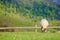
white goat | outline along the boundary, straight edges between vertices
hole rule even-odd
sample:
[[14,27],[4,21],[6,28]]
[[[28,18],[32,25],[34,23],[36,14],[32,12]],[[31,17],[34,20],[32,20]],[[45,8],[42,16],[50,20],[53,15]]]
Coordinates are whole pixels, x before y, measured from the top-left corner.
[[47,20],[46,19],[42,19],[41,22],[41,28],[42,32],[46,32],[46,29],[48,26],[49,25]]

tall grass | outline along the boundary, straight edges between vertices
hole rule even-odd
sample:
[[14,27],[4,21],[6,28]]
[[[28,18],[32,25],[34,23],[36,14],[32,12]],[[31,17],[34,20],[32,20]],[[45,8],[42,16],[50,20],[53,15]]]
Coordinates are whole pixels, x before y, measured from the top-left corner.
[[6,13],[6,17],[3,12],[2,14],[1,12],[0,17],[0,26],[5,26],[3,25],[12,26],[34,26],[34,24],[35,24],[33,20],[25,18],[24,16],[21,16],[18,14]]

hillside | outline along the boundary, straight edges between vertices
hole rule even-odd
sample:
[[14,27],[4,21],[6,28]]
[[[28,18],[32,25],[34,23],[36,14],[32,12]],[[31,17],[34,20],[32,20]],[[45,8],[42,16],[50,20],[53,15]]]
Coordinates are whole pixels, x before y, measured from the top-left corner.
[[[1,2],[5,5],[5,7],[9,8],[10,7],[14,8],[16,12],[18,12],[25,16],[27,15],[31,17],[32,18],[37,16],[38,18],[38,16],[41,17],[45,18],[56,19],[60,20],[60,5],[58,4],[56,4],[58,1],[55,3],[54,0],[45,0],[47,1],[41,0],[4,0],[0,1]],[[56,1],[57,0],[55,0],[55,1]],[[1,3],[0,2],[0,4],[1,4]]]
[[[38,22],[38,25],[40,20],[43,18],[49,19],[48,20],[60,20],[60,4],[58,3],[59,1],[58,0],[55,0],[55,1],[57,1],[57,2],[54,2],[54,0],[0,0],[0,15],[2,15],[2,16],[0,16],[1,18],[0,18],[0,26],[7,24],[11,26],[14,26],[15,25],[15,26],[22,26],[23,25],[23,26],[33,26],[35,23],[34,21],[36,19],[39,20]],[[60,22],[59,23],[58,22],[55,24],[55,22],[53,22],[54,23],[54,25],[56,25],[59,24]],[[10,18],[12,19],[11,23],[9,23],[10,20]],[[14,22],[12,22],[14,18],[15,21]],[[24,19],[23,21],[20,18]],[[6,19],[4,19],[5,17]],[[19,22],[18,20],[20,20]],[[16,25],[14,23],[16,23]],[[8,23],[7,20],[8,20]],[[14,24],[14,25],[11,24]],[[10,15],[8,16],[8,15]],[[9,17],[7,18],[7,17]],[[9,20],[8,19],[9,18]],[[21,24],[21,23],[23,23]],[[22,17],[23,17],[23,18]],[[17,19],[17,20],[16,20]],[[6,21],[5,21],[6,20]],[[22,21],[22,22],[21,21]],[[50,22],[50,21],[49,21]],[[16,22],[17,22],[17,23]],[[5,23],[5,24],[4,23]]]

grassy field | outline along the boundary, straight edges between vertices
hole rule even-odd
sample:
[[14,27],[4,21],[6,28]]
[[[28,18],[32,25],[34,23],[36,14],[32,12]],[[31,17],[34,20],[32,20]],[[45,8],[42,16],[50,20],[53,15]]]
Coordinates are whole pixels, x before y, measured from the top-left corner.
[[[19,26],[19,27],[22,26],[35,26],[36,23],[37,25],[40,26],[40,20],[39,20],[36,22],[35,23],[35,19],[31,19],[28,17],[21,16],[20,14],[14,14],[10,13],[8,14],[7,12],[5,17],[4,13],[0,13],[0,27],[4,26],[5,25],[9,27],[12,26],[12,27]],[[49,25],[56,26],[60,25],[60,21],[58,20],[48,20],[49,24]]]
[[0,32],[0,40],[60,40],[60,33],[47,33],[49,32],[45,33],[35,32]]

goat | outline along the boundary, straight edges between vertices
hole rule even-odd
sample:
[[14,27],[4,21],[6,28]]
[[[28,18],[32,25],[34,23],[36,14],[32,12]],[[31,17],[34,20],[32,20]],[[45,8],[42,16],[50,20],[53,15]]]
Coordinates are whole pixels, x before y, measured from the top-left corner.
[[46,32],[46,30],[49,24],[47,20],[46,19],[42,19],[41,22],[41,30],[42,32]]

